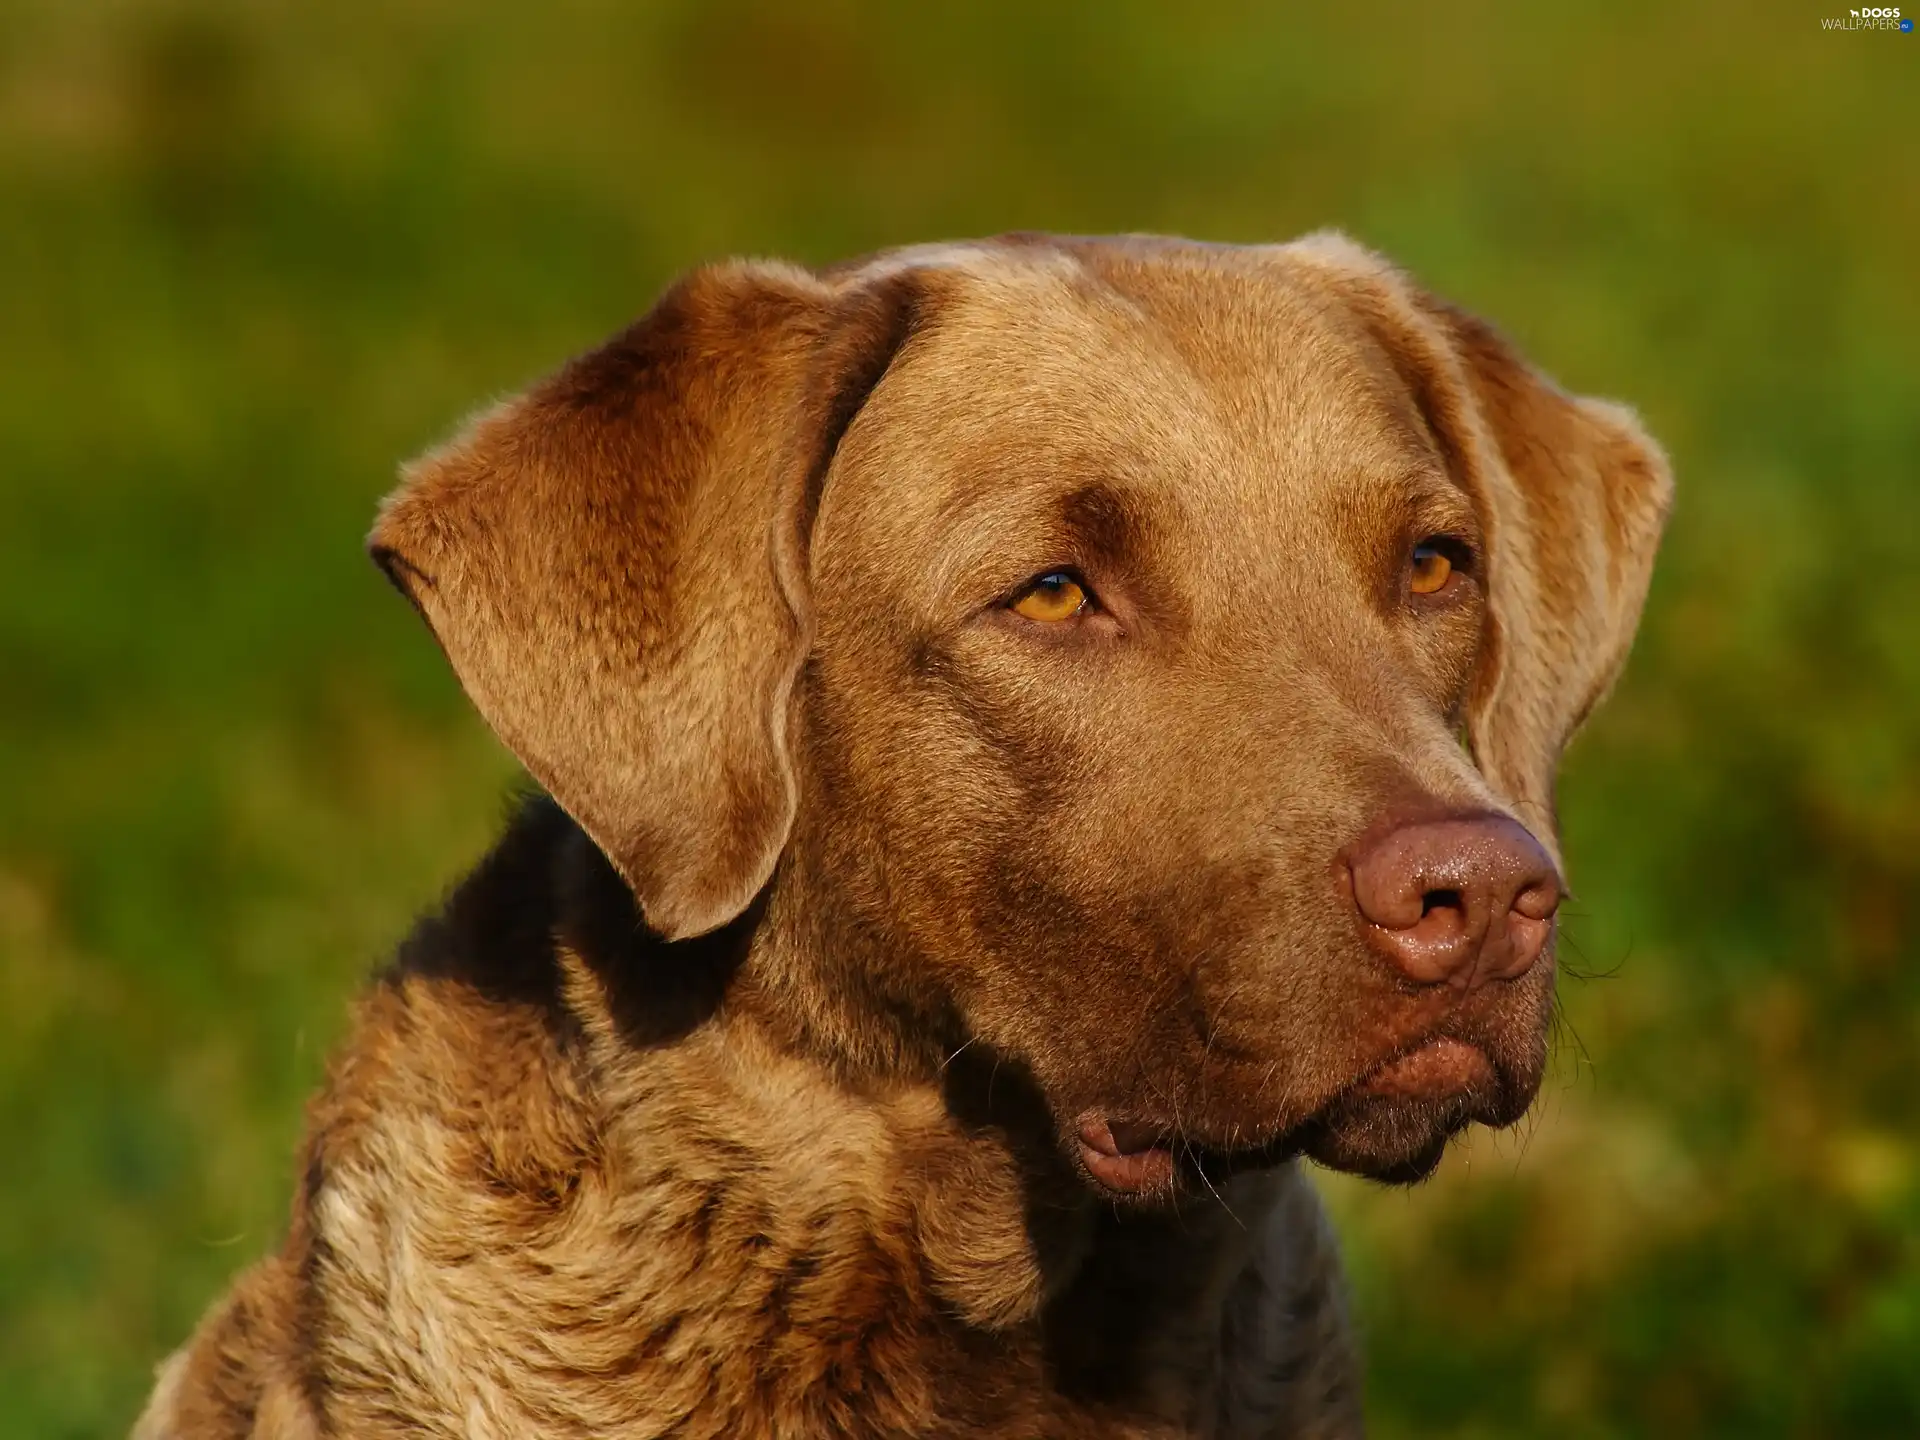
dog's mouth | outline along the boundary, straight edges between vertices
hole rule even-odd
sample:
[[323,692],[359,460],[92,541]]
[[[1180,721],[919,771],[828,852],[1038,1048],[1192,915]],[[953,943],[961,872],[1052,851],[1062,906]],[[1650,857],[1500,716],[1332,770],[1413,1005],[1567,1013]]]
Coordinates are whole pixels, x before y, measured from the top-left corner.
[[1298,1151],[1329,1167],[1392,1183],[1410,1183],[1426,1178],[1437,1167],[1451,1138],[1471,1123],[1499,1128],[1517,1121],[1530,1103],[1538,1084],[1538,1066],[1509,1057],[1513,1063],[1501,1064],[1498,1051],[1444,1034],[1432,1037],[1370,1069],[1317,1112],[1290,1137]]
[[1395,1182],[1421,1178],[1436,1165],[1449,1137],[1469,1123],[1508,1125],[1523,1112],[1533,1086],[1505,1072],[1485,1048],[1453,1036],[1436,1035],[1381,1061],[1307,1116],[1261,1143],[1222,1146],[1158,1121],[1090,1111],[1079,1117],[1076,1146],[1081,1167],[1099,1189],[1117,1198],[1148,1202],[1170,1196],[1186,1182],[1210,1184],[1238,1171],[1267,1167],[1302,1154],[1334,1167]]
[[1170,1190],[1175,1182],[1177,1169],[1173,1133],[1169,1128],[1138,1121],[1116,1120],[1095,1113],[1082,1118],[1078,1131],[1079,1154],[1082,1165],[1098,1185],[1117,1195],[1143,1197]]
[[1386,1100],[1432,1101],[1486,1089],[1497,1081],[1494,1065],[1485,1050],[1459,1039],[1443,1036],[1428,1040],[1412,1050],[1392,1058],[1365,1075],[1345,1093],[1347,1097]]

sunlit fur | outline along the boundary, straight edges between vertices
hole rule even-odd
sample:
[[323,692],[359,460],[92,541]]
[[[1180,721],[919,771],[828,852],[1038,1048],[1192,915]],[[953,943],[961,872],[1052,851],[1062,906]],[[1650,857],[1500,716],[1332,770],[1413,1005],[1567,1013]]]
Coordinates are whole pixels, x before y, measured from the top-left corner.
[[[243,1277],[162,1373],[141,1436],[1332,1436],[1358,1433],[1358,1383],[1331,1244],[1297,1154],[1394,1181],[1426,1174],[1460,1126],[1517,1119],[1538,1086],[1551,1007],[1552,960],[1473,990],[1415,985],[1366,947],[1341,856],[1386,826],[1435,812],[1513,815],[1557,855],[1551,789],[1561,749],[1625,659],[1669,495],[1664,461],[1625,410],[1557,392],[1495,335],[1338,236],[1267,248],[1015,236],[812,271],[755,262],[696,271],[638,323],[416,463],[374,530],[374,556],[425,618],[477,708],[547,790],[371,988],[313,1106],[285,1244]],[[1152,1195],[1102,1192],[1073,1139],[1087,1114],[1164,1132],[1178,1160]],[[1440,1037],[1487,1060],[1461,1093],[1363,1090],[1363,1081]],[[1414,603],[1407,557],[1428,535],[1456,536],[1476,563]],[[1019,614],[1021,585],[1069,572],[1093,600],[1065,621]]]

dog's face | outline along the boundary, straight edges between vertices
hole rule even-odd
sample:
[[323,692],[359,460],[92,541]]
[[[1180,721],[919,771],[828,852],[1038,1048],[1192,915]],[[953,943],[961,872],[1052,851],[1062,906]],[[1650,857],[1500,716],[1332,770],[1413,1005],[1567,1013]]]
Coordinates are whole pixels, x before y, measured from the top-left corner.
[[703,273],[670,295],[650,318],[423,463],[382,518],[375,550],[430,620],[482,711],[621,868],[662,933],[692,935],[733,918],[769,880],[856,933],[815,937],[864,958],[874,992],[955,1013],[966,1036],[1031,1073],[1089,1181],[1136,1198],[1170,1193],[1192,1167],[1301,1148],[1334,1165],[1388,1177],[1424,1174],[1461,1124],[1516,1119],[1539,1084],[1551,998],[1552,780],[1560,749],[1624,659],[1669,495],[1661,457],[1621,411],[1559,395],[1491,335],[1345,242],[1324,239],[1243,251],[1160,241],[1011,241],[895,255],[821,276],[761,266]]

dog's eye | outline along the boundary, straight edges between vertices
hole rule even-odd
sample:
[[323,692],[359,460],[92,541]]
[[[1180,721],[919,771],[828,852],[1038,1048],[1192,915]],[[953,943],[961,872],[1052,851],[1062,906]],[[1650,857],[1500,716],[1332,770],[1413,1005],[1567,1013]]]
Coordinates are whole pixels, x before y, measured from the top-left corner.
[[1423,540],[1414,546],[1410,562],[1409,589],[1415,595],[1430,595],[1438,593],[1447,585],[1456,568],[1456,557],[1459,553],[1458,544],[1445,537],[1434,536]]
[[1091,602],[1091,597],[1082,583],[1071,572],[1057,571],[1040,576],[1013,600],[1011,608],[1026,619],[1046,623],[1058,623],[1073,619],[1084,611]]

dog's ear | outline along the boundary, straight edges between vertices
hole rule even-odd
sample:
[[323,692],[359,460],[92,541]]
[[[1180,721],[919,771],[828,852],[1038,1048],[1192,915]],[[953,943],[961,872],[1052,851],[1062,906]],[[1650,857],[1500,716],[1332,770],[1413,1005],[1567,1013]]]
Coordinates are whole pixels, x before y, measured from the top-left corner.
[[770,877],[796,808],[791,695],[810,640],[806,553],[819,491],[839,438],[914,327],[916,286],[907,271],[867,285],[831,281],[794,267],[741,263],[694,272],[627,331],[475,421],[457,439],[408,466],[369,538],[371,555],[426,619],[472,701],[507,746],[593,838],[633,888],[650,927],[672,939],[702,934],[736,917]]
[[1624,405],[1568,395],[1523,361],[1492,326],[1430,300],[1430,306],[1464,377],[1471,418],[1452,416],[1456,444],[1482,507],[1493,623],[1467,711],[1467,732],[1480,771],[1550,843],[1556,842],[1552,784],[1566,743],[1608,692],[1631,648],[1673,493],[1667,458]]
[[1492,786],[1513,801],[1522,820],[1557,848],[1554,789],[1561,754],[1570,738],[1604,696],[1625,663],[1638,623],[1674,488],[1666,457],[1625,406],[1568,395],[1527,364],[1490,325],[1431,300],[1427,306],[1451,350],[1464,387],[1463,404],[1450,416],[1444,400],[1434,416],[1479,502],[1485,534],[1491,629],[1467,707],[1468,736],[1476,762]]
[[1489,784],[1548,845],[1557,849],[1553,788],[1562,750],[1622,669],[1635,631],[1674,487],[1665,456],[1624,406],[1567,395],[1523,360],[1495,329],[1426,293],[1377,256],[1337,234],[1302,241],[1297,252],[1323,272],[1381,343],[1450,469],[1472,495],[1484,532],[1490,627],[1467,702],[1466,728],[1474,759]]

